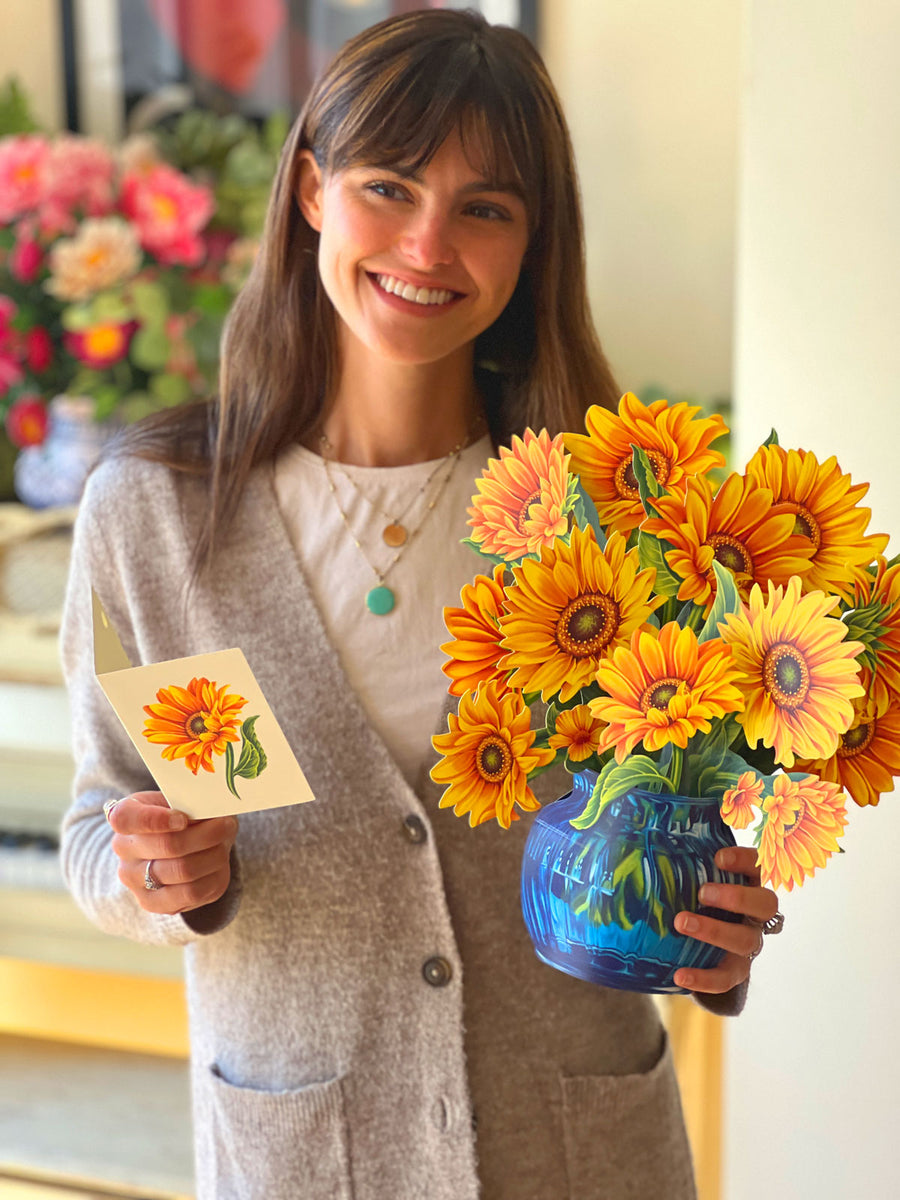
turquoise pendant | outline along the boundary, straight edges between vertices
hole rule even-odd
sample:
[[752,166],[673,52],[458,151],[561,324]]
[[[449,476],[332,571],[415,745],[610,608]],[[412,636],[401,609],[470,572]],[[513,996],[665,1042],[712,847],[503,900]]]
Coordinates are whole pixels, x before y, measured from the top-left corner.
[[366,595],[366,605],[370,612],[377,615],[385,615],[392,611],[395,606],[395,595],[389,587],[382,585],[372,588]]

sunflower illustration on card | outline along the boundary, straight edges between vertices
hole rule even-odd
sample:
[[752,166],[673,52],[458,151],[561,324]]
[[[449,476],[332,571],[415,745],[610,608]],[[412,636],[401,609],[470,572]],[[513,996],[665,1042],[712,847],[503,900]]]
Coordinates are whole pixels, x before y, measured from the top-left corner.
[[315,797],[241,650],[236,648],[133,667],[98,596],[92,590],[95,671],[99,683],[143,761],[170,805],[195,819],[248,812],[306,802]]

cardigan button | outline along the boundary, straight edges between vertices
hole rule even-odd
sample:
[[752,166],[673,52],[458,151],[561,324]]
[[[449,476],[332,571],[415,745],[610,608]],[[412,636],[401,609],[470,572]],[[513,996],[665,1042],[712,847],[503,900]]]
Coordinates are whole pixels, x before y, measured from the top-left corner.
[[410,814],[403,820],[403,829],[408,841],[414,844],[421,844],[427,840],[427,830],[424,823],[418,815],[414,814]]
[[434,987],[442,987],[448,984],[452,977],[452,967],[449,961],[441,957],[436,956],[429,959],[423,965],[422,973],[427,983]]

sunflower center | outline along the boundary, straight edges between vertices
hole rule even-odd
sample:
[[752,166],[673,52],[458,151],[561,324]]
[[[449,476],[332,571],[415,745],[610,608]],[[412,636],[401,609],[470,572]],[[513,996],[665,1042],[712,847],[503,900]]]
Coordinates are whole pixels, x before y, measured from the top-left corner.
[[812,542],[814,547],[817,551],[821,544],[821,533],[819,525],[812,513],[805,506],[797,504],[795,510],[795,516],[794,533],[805,537]]
[[667,712],[669,703],[678,693],[683,681],[675,677],[666,677],[666,678],[654,680],[652,684],[645,690],[640,699],[639,706],[645,714],[651,707]]
[[765,656],[762,667],[764,687],[775,704],[782,708],[791,710],[799,708],[804,704],[810,687],[809,671],[803,655],[792,643],[776,643],[770,647]]
[[712,533],[704,543],[712,547],[715,560],[735,574],[753,575],[753,561],[745,545],[736,538],[729,534],[719,533]]
[[806,812],[806,803],[802,800],[798,800],[796,809],[793,814],[791,821],[783,826],[783,836],[786,838],[794,832],[800,824]]
[[875,735],[876,727],[876,721],[859,723],[842,735],[841,743],[836,751],[839,758],[852,758],[864,752],[870,745]]
[[541,500],[541,492],[538,490],[534,492],[525,500],[520,509],[516,521],[517,530],[520,534],[526,532],[524,527],[526,522],[529,518],[531,506]]
[[568,604],[557,621],[555,637],[560,649],[578,659],[601,654],[613,639],[619,627],[620,617],[618,605],[611,597],[601,593],[586,593],[577,597]]
[[[632,500],[641,498],[633,466],[633,456],[629,455],[621,460],[614,474],[614,485],[619,496],[626,499]],[[651,464],[657,483],[664,485],[668,478],[670,467],[669,459],[659,451],[642,447]]]
[[188,721],[186,725],[186,731],[193,736],[200,736],[208,731],[205,716],[201,713],[195,713]]
[[513,759],[509,744],[497,734],[484,737],[476,750],[475,761],[478,772],[485,781],[492,783],[499,783],[507,776],[512,767]]

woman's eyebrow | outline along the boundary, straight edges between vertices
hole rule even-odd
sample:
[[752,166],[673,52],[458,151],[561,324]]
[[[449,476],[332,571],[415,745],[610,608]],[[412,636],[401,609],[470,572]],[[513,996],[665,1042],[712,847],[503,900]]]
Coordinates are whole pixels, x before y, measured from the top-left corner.
[[[523,187],[517,181],[507,181],[496,179],[483,178],[471,181],[460,188],[460,193],[467,194],[486,192],[493,192],[510,194],[524,201],[525,196]],[[414,168],[388,163],[379,164],[380,169],[388,170],[404,179],[420,184],[425,181],[421,171]]]

